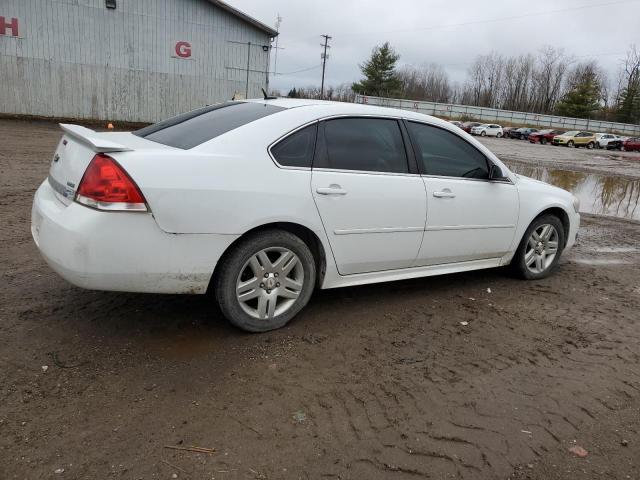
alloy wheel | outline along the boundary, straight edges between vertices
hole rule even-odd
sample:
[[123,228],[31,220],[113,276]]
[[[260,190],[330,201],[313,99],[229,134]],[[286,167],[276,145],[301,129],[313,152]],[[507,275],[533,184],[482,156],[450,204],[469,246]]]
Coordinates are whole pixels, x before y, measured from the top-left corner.
[[304,280],[304,267],[297,255],[289,249],[282,247],[272,247],[261,250],[252,256],[246,262],[239,273],[236,284],[236,297],[242,309],[250,316],[257,319],[270,319],[287,311],[293,306],[302,291]]
[[527,269],[533,273],[538,274],[542,273],[548,269],[552,264],[557,254],[558,250],[559,235],[555,227],[549,224],[544,224],[535,228],[528,240],[524,258]]

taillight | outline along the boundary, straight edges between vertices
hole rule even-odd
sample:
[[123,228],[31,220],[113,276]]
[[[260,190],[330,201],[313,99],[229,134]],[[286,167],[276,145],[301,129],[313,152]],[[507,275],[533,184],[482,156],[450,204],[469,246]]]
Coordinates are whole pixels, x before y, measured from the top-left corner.
[[77,202],[90,207],[102,210],[119,211],[148,211],[145,198],[135,183],[122,167],[112,158],[104,154],[99,153],[94,156],[87,168],[79,184],[75,198]]

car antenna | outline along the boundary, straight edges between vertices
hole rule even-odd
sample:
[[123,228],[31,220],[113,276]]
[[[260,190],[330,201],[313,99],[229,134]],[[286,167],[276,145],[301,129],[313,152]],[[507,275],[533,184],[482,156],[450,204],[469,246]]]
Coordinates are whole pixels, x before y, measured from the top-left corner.
[[262,94],[263,92],[264,100],[270,100],[277,99],[277,97],[275,96],[269,96],[263,87],[262,89],[261,87]]

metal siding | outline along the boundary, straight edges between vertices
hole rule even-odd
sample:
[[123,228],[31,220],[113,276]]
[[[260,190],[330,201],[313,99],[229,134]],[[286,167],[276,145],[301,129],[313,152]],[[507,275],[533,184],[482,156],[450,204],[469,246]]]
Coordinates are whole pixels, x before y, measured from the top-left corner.
[[[145,122],[159,120],[200,106],[230,99],[236,90],[244,95],[246,75],[247,42],[252,42],[250,72],[249,97],[258,97],[265,86],[268,55],[258,45],[271,45],[268,34],[204,0],[118,0],[117,10],[106,10],[104,0],[3,0],[0,6],[0,16],[19,18],[19,38],[0,36],[0,113]],[[192,48],[192,59],[173,58],[175,43],[180,40],[190,41]]]

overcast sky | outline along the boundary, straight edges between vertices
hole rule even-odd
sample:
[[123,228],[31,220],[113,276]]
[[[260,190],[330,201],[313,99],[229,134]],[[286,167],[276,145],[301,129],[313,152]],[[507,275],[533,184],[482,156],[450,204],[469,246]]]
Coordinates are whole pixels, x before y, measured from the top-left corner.
[[[388,40],[401,56],[400,65],[417,65],[434,62],[443,65],[453,80],[463,81],[469,65],[477,55],[493,52],[504,55],[535,53],[543,45],[555,45],[583,60],[594,59],[614,77],[629,45],[633,43],[640,44],[640,0],[541,0],[518,2],[502,0],[263,0],[227,0],[230,4],[263,22],[273,26],[277,15],[282,17],[277,68],[278,76],[271,75],[271,87],[285,92],[293,86],[302,87],[320,84],[321,34],[332,35],[330,55],[327,65],[326,81],[330,86],[360,79],[358,64],[367,58],[373,46]],[[308,67],[312,70],[288,74]]]

